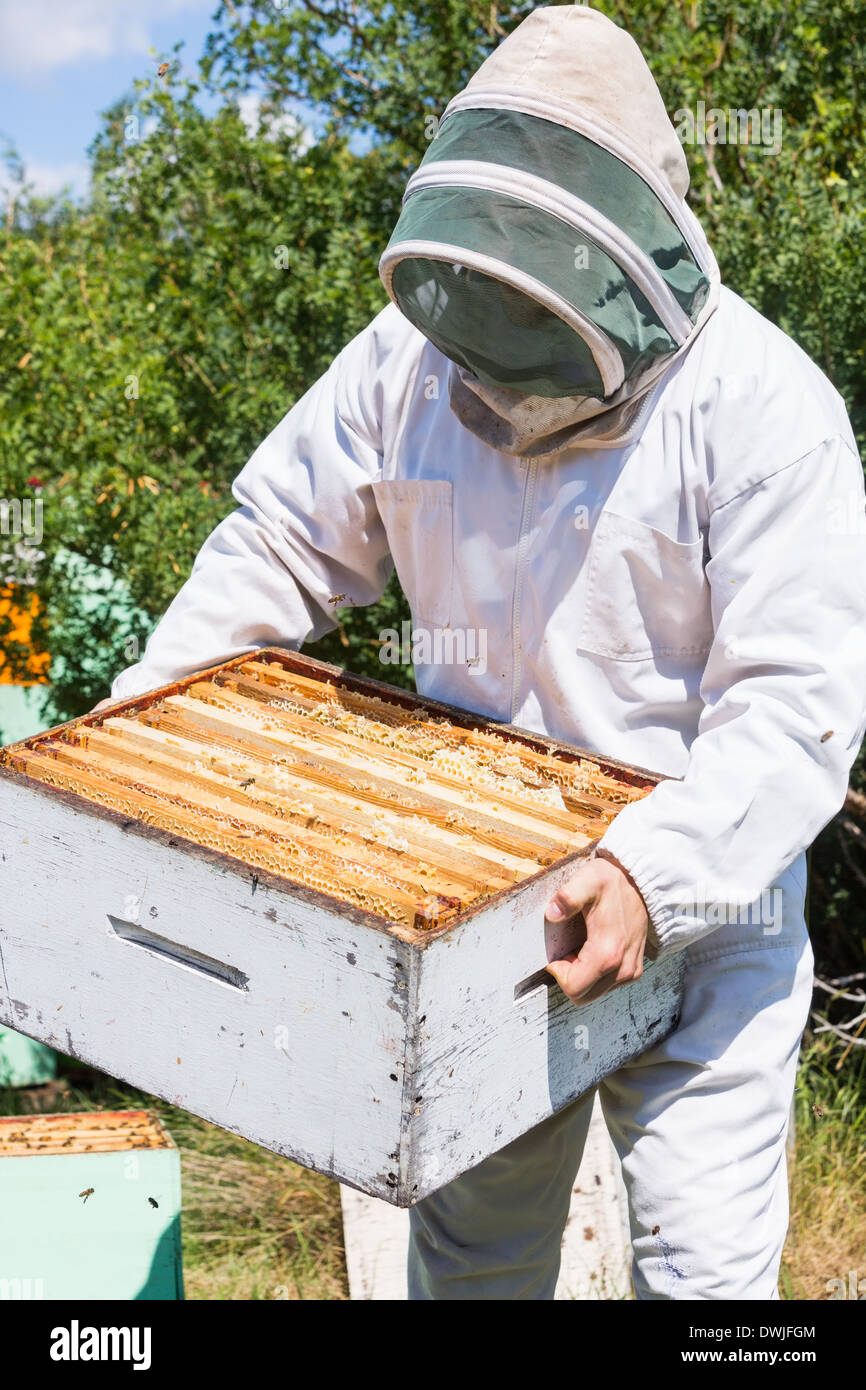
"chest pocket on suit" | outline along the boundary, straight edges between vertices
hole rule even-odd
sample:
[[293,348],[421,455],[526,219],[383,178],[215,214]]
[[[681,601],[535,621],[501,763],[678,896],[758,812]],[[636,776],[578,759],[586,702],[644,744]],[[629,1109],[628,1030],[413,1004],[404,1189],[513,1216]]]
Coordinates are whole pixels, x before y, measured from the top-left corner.
[[409,603],[415,625],[447,626],[451,619],[453,572],[453,486],[449,481],[425,480],[381,480],[373,483],[375,499],[388,539],[389,547],[400,582]]
[[713,637],[709,586],[704,573],[704,539],[682,544],[643,522],[609,511],[602,512],[590,544],[585,608],[579,626],[578,648],[609,659],[636,661],[660,657],[697,657],[708,653]]

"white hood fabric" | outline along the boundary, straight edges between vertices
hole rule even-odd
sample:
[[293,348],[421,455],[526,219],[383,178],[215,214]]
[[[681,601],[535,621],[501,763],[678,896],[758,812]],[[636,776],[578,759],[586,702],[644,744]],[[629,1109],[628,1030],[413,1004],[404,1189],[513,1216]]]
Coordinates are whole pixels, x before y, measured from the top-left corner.
[[863,474],[843,402],[824,376],[788,338],[725,288],[718,309],[690,351],[664,377],[633,441],[617,448],[568,448],[542,463],[501,453],[463,427],[448,400],[449,361],[390,305],[354,340],[257,450],[234,484],[238,508],[206,540],[190,577],[149,641],[143,660],[114,681],[114,698],[129,697],[264,644],[297,647],[334,627],[333,596],[361,606],[379,598],[395,565],[418,629],[432,638],[414,665],[421,692],[672,777],[617,816],[602,841],[637,881],[663,951],[677,949],[716,931],[752,932],[756,949],[802,938],[806,848],[841,805],[866,718],[866,526]]
[[407,186],[402,215],[379,264],[384,284],[396,305],[454,364],[449,373],[449,398],[465,427],[503,452],[544,458],[572,445],[625,443],[640,425],[642,398],[694,341],[718,306],[719,268],[685,199],[689,181],[686,160],[650,70],[632,37],[602,14],[583,6],[539,7],[499,46],[447,108],[427,154]]

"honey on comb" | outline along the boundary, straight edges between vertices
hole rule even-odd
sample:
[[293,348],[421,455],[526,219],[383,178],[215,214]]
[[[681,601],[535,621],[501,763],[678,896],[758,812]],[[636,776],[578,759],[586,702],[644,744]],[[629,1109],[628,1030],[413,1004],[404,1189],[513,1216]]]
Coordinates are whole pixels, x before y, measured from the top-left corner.
[[134,710],[75,722],[9,749],[4,759],[27,776],[377,915],[387,921],[426,931],[448,923],[469,907],[525,879],[599,838],[620,807],[648,789],[585,758],[570,758],[526,744],[491,726],[465,728],[425,709],[296,672],[264,653],[207,673],[137,702]]

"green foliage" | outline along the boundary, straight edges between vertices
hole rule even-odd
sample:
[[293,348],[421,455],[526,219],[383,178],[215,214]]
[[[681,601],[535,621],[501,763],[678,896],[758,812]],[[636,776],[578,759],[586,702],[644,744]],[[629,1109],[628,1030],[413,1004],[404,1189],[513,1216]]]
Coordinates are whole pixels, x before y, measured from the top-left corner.
[[305,0],[278,10],[270,0],[252,0],[241,9],[223,0],[218,12],[219,26],[208,38],[202,70],[213,91],[237,93],[259,88],[277,108],[292,100],[317,109],[332,131],[360,131],[400,152],[411,163],[424,148],[428,117],[440,113],[494,45],[534,7],[530,4],[495,6],[484,0],[440,0],[436,5],[395,5],[388,0],[362,4],[349,0]]
[[[862,116],[862,89],[866,67],[866,28],[859,0],[804,0],[796,6],[777,0],[757,5],[748,0],[712,0],[700,5],[645,3],[630,27],[653,67],[671,115],[704,101],[706,109],[779,112],[780,151],[744,142],[686,145],[692,180],[691,199],[717,255],[724,281],[790,334],[822,368],[845,397],[862,447],[866,439],[866,362],[859,325],[866,313],[866,265],[861,250],[866,234],[866,144]],[[603,7],[623,20],[625,5]]]
[[[232,101],[208,118],[195,105],[196,85],[165,91],[141,85],[133,105],[114,108],[93,148],[94,190],[85,208],[44,205],[20,188],[0,243],[0,275],[6,307],[0,330],[0,351],[7,366],[0,384],[0,496],[28,497],[37,479],[44,504],[44,536],[37,588],[44,605],[33,635],[59,659],[64,676],[53,692],[56,714],[75,713],[99,695],[125,660],[123,624],[108,624],[93,606],[83,632],[81,613],[93,580],[76,584],[69,565],[70,553],[124,580],[135,619],[127,628],[140,632],[141,617],[156,620],[181,584],[204,537],[233,506],[229,485],[251,452],[344,345],[379,310],[385,298],[376,272],[382,220],[394,219],[399,204],[389,154],[375,149],[356,156],[334,135],[308,147],[295,134],[266,127],[251,136]],[[125,139],[131,117],[137,122],[145,138]]]
[[[860,0],[755,3],[751,0],[640,0],[640,4],[601,0],[593,6],[629,30],[649,60],[672,118],[681,109],[762,110],[781,112],[781,151],[741,143],[691,144],[686,149],[692,173],[691,199],[715,249],[725,281],[798,340],[845,395],[862,442],[866,435],[866,389],[861,325],[866,314],[866,259],[859,253],[866,236],[866,201],[861,93],[866,73],[866,32]],[[492,5],[483,0],[452,0],[433,6],[396,6],[384,0],[359,5],[355,0],[301,0],[282,12],[268,0],[255,0],[241,9],[222,0],[219,25],[208,41],[202,73],[214,92],[261,90],[275,107],[290,100],[321,110],[329,129],[389,146],[409,169],[419,162],[431,133],[430,118],[440,114],[489,51],[535,7],[531,4]]]
[[304,649],[306,653],[320,660],[350,668],[353,672],[409,689],[415,689],[412,666],[383,665],[379,658],[380,644],[378,634],[385,629],[395,629],[399,634],[401,622],[410,616],[407,604],[395,574],[379,602],[373,607],[361,609],[343,609],[338,612],[336,629],[315,643],[308,644]]

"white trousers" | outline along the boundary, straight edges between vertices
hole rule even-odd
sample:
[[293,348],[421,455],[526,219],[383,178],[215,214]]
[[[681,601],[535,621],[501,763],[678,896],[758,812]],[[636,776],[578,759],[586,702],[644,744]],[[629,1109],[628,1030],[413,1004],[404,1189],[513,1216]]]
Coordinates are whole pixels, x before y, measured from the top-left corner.
[[[629,1203],[635,1293],[638,1299],[764,1300],[777,1298],[778,1271],[788,1223],[786,1139],[799,1047],[811,1001],[813,956],[802,919],[774,936],[757,935],[753,926],[725,926],[688,949],[683,1013],[675,1033],[604,1081],[598,1088],[608,1129],[620,1159]],[[417,1300],[552,1300],[559,1270],[561,1241],[588,1128],[593,1096],[591,1092],[417,1205],[410,1213],[409,1298]]]

